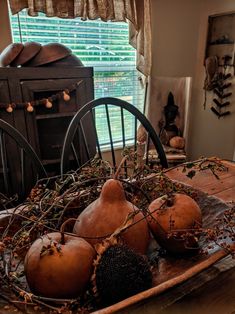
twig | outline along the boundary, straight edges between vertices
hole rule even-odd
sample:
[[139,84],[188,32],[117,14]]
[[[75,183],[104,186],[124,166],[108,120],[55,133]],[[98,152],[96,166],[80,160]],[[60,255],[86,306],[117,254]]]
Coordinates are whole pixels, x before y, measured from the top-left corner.
[[13,300],[5,295],[4,296],[1,292],[0,297],[0,298],[5,299],[3,300],[7,301],[8,304],[12,304],[17,310],[22,311],[22,309],[16,304],[20,301],[16,302],[18,301]]

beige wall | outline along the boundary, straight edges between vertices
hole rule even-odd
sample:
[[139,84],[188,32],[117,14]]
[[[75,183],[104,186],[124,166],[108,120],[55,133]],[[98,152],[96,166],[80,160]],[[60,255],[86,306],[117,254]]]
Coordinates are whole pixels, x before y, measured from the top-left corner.
[[8,45],[12,42],[12,40],[10,26],[8,11],[7,0],[0,0],[0,22],[1,20],[0,29],[0,52]]
[[203,109],[204,94],[203,87],[205,72],[203,64],[207,32],[207,23],[209,15],[225,12],[235,11],[235,0],[229,0],[224,1],[218,0],[152,0],[152,25],[153,47],[153,76],[192,76],[193,80],[192,89],[192,95],[190,109],[190,130],[189,128],[190,139],[188,148],[190,157],[193,159],[202,156],[210,156],[215,155],[220,157],[232,159],[233,157],[235,145],[235,98],[229,109],[234,113],[233,114],[219,120],[209,109],[210,100],[212,96],[208,94],[208,104],[206,110]]
[[203,83],[205,76],[204,68],[202,67],[206,42],[207,28],[207,20],[209,15],[210,15],[235,11],[235,0],[229,0],[224,1],[216,0],[207,0],[200,17],[199,40],[197,55],[196,72],[194,82],[194,91],[192,101],[193,117],[191,125],[192,129],[191,135],[192,135],[191,153],[193,158],[203,155],[216,155],[224,158],[233,159],[235,144],[235,79],[233,79],[233,94],[230,100],[232,104],[228,107],[232,114],[224,118],[218,119],[210,110],[210,105],[213,94],[208,92],[208,98],[206,110],[203,109],[204,94],[202,90]]
[[198,24],[201,8],[201,0],[152,0],[152,33],[153,45],[152,49],[153,61],[153,75],[160,76],[194,76],[196,53],[198,42]]

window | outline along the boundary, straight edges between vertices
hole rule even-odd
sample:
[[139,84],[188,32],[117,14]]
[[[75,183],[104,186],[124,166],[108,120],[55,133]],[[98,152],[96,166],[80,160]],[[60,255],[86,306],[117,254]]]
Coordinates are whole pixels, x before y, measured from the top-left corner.
[[[94,67],[95,98],[110,96],[120,98],[129,102],[138,107],[142,112],[143,106],[143,96],[144,92],[139,80],[139,74],[136,68],[136,63],[135,50],[128,42],[129,36],[127,23],[105,22],[99,20],[89,21],[91,20],[83,21],[79,18],[71,19],[49,18],[41,13],[36,17],[28,17],[26,9],[17,15],[11,16],[12,31],[14,42],[19,42],[36,41],[45,44],[51,42],[58,42],[63,44],[70,48],[76,56],[80,58],[84,65]],[[96,121],[98,133],[102,135],[102,143],[105,144],[109,140],[107,132],[102,131],[105,126],[102,118],[104,115],[104,110],[100,109],[96,111]],[[115,117],[115,108],[112,113],[112,123],[116,135],[115,142],[121,142],[121,137],[119,133],[119,122]],[[125,118],[130,120],[129,129],[125,132],[129,135],[129,139],[133,138],[134,124],[131,117],[127,115]]]

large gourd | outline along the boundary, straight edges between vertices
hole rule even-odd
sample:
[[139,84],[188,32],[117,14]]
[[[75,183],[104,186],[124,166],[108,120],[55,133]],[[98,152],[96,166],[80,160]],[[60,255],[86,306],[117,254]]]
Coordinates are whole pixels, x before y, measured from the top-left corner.
[[[82,237],[86,237],[86,239],[90,244],[94,245],[99,242],[105,237],[111,234],[123,224],[128,214],[139,209],[132,204],[132,203],[126,200],[124,189],[120,181],[114,179],[110,179],[105,182],[102,188],[99,198],[93,202],[78,216],[78,220],[74,226],[74,233]],[[123,232],[122,236],[121,236],[125,244],[132,248],[137,252],[141,254],[145,254],[149,243],[149,233],[147,223],[142,213],[140,212],[134,216],[134,222],[138,222]]]

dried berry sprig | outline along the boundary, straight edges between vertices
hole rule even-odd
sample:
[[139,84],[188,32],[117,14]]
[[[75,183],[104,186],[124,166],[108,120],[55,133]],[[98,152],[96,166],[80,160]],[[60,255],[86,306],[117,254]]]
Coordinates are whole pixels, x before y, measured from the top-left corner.
[[228,167],[225,166],[219,158],[213,157],[209,157],[211,158],[201,158],[195,161],[191,162],[186,162],[181,165],[182,169],[182,173],[183,171],[186,175],[186,176],[192,179],[198,172],[201,172],[207,170],[211,171],[214,176],[218,179],[219,179],[219,173],[226,171],[228,171]]
[[185,240],[192,238],[190,237],[195,237],[200,238],[201,243],[204,242],[205,246],[202,252],[206,253],[210,250],[214,250],[216,248],[220,248],[224,250],[234,258],[235,258],[235,206],[232,207],[224,211],[222,217],[216,219],[215,224],[210,228],[205,228],[201,227],[196,229],[180,229],[174,230],[174,222],[172,226],[173,231],[168,232],[168,238],[174,237],[174,239]]

